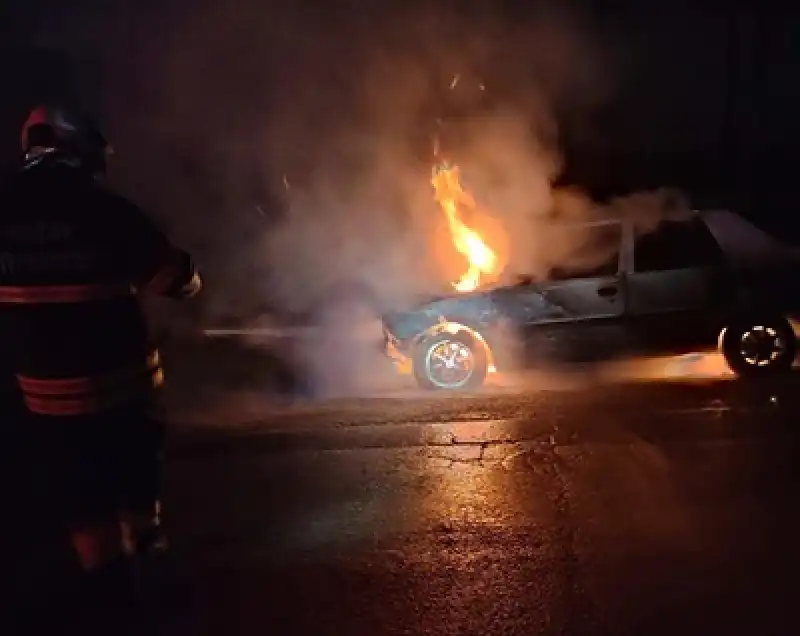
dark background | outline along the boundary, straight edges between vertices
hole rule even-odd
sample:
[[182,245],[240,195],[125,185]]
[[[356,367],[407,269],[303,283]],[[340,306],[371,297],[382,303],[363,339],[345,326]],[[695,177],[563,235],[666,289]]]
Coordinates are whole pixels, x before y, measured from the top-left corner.
[[[614,97],[595,110],[589,120],[571,121],[567,113],[560,122],[567,167],[561,181],[589,186],[599,196],[661,186],[680,186],[690,193],[696,206],[725,206],[744,213],[759,225],[786,238],[800,239],[800,226],[795,203],[800,188],[795,170],[797,150],[800,146],[800,95],[796,79],[800,70],[800,8],[768,3],[730,4],[654,0],[650,2],[586,2],[576,3],[589,21],[611,41],[624,69],[615,80]],[[147,109],[147,64],[158,64],[158,51],[171,29],[203,3],[179,2],[96,3],[35,0],[4,2],[0,28],[0,155],[6,164],[15,158],[18,128],[29,105],[43,99],[76,96],[114,122],[114,133],[127,141],[126,154],[140,161],[150,152],[146,130],[125,135],[126,109]],[[102,46],[66,51],[62,41],[51,43],[36,37],[43,25],[72,24],[77,40],[98,26],[91,19],[94,4],[105,17],[99,28],[108,31],[109,13],[141,16],[133,25],[129,17],[121,18]],[[504,11],[513,19],[524,20],[529,3],[497,2],[497,11]],[[120,76],[129,76],[130,95],[119,96]],[[133,160],[125,169],[129,183],[137,183],[130,176]],[[472,2],[453,3],[468,11]],[[335,30],[335,10],[327,16]],[[319,16],[321,9],[309,8],[309,15]],[[174,164],[164,169],[185,169]],[[270,3],[263,4],[268,16]]]

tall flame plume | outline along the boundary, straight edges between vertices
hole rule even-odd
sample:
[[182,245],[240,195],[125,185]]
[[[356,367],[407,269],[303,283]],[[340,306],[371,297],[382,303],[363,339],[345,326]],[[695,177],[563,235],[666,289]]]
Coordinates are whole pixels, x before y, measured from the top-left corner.
[[442,164],[434,168],[431,182],[433,186],[436,200],[446,217],[452,241],[456,250],[467,259],[468,269],[453,286],[458,292],[468,292],[477,289],[485,276],[495,273],[498,262],[496,254],[484,241],[479,233],[465,224],[459,212],[463,209],[475,210],[476,206],[475,200],[461,185],[459,167]]

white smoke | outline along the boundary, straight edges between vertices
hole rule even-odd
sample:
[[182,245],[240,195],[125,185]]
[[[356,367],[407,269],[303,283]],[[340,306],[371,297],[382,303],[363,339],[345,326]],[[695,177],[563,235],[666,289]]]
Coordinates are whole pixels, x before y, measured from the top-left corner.
[[[348,289],[362,290],[362,300],[378,311],[403,306],[417,296],[447,289],[465,265],[451,243],[429,183],[435,138],[449,158],[462,167],[465,182],[478,199],[483,213],[467,221],[482,229],[510,272],[540,274],[555,263],[585,257],[575,245],[559,244],[540,229],[542,220],[557,217],[592,219],[613,213],[634,216],[643,229],[651,226],[676,204],[661,193],[650,193],[600,206],[577,192],[553,190],[563,162],[557,126],[561,116],[577,121],[613,95],[614,68],[607,49],[589,23],[560,3],[545,4],[522,20],[507,19],[487,10],[399,2],[395,8],[352,2],[334,2],[307,9],[297,3],[250,3],[163,3],[155,14],[143,4],[124,10],[87,9],[41,25],[36,38],[49,46],[65,48],[96,70],[91,78],[103,87],[108,119],[120,158],[116,171],[126,190],[155,212],[175,238],[194,251],[209,280],[202,324],[226,317],[247,321],[262,313],[297,315],[314,311]],[[347,376],[348,361],[364,369],[372,364],[331,344],[316,344],[306,359],[326,389]],[[326,333],[338,333],[347,322],[339,312]]]

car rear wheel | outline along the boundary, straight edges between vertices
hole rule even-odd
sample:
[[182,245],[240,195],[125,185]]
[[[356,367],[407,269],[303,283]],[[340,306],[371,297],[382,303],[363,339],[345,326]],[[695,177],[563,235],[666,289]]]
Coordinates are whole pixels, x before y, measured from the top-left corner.
[[426,389],[443,390],[462,390],[478,388],[484,383],[488,370],[488,361],[485,346],[465,330],[456,334],[440,333],[424,339],[415,349],[413,364],[414,375],[419,386]]
[[791,325],[784,317],[749,320],[738,320],[726,327],[720,335],[719,348],[731,370],[738,375],[744,377],[760,377],[789,372],[794,362],[797,350],[795,335]]

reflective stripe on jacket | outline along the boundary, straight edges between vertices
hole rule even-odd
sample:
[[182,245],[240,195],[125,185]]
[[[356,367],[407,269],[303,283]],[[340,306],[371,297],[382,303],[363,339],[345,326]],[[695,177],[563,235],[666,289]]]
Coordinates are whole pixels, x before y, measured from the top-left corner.
[[87,284],[80,285],[28,286],[24,287],[12,286],[0,286],[0,303],[17,304],[75,303],[86,302],[97,300],[105,300],[133,295],[135,290],[129,285],[121,285]]
[[87,415],[110,409],[130,403],[146,401],[163,382],[163,372],[158,351],[153,351],[143,364],[92,376],[65,378],[36,378],[19,374],[17,378],[26,405],[31,412],[43,415],[65,416],[74,415]]

